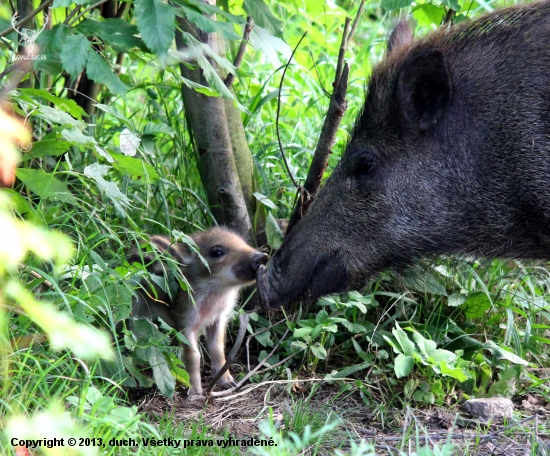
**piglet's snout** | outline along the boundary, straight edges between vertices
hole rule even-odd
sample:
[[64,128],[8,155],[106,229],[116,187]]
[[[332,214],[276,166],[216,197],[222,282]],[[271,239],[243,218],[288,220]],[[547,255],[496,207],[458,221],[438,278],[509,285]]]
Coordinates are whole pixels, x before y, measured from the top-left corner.
[[256,272],[261,265],[266,265],[268,261],[268,255],[264,253],[258,252],[253,255],[251,261],[251,265]]

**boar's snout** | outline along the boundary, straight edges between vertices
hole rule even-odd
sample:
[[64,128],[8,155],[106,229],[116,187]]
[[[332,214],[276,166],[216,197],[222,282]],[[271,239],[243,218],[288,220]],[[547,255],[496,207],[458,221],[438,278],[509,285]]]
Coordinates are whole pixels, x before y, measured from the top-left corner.
[[312,302],[321,296],[343,290],[349,287],[350,276],[343,264],[338,258],[338,253],[320,255],[312,254],[307,251],[293,252],[291,256],[283,255],[288,252],[281,248],[273,258],[268,267],[260,266],[257,275],[257,285],[262,308],[268,310],[292,303],[300,299]]

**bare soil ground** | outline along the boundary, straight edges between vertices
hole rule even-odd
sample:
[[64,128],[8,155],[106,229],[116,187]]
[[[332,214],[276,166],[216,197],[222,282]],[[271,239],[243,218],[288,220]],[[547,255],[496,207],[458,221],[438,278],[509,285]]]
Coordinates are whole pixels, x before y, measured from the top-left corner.
[[[258,424],[269,417],[270,409],[274,420],[284,429],[285,425],[299,433],[307,423],[319,429],[328,419],[332,421],[338,417],[342,422],[335,431],[330,433],[324,440],[319,454],[334,454],[335,447],[347,454],[350,438],[357,442],[362,439],[376,446],[376,454],[408,454],[417,451],[417,446],[441,446],[447,442],[450,435],[455,448],[452,454],[477,455],[550,455],[550,434],[548,430],[550,406],[543,398],[529,395],[516,400],[514,419],[504,423],[482,423],[471,418],[460,406],[395,409],[391,409],[380,406],[367,406],[357,392],[342,394],[337,386],[319,382],[319,388],[305,401],[311,392],[311,384],[306,381],[292,384],[273,383],[253,389],[244,388],[245,393],[234,393],[228,397],[216,398],[189,398],[184,388],[178,390],[172,401],[152,390],[133,392],[134,400],[140,411],[158,418],[169,411],[177,422],[200,422],[219,435],[227,432],[234,438],[260,437]],[[538,442],[538,449],[533,452],[534,442]]]

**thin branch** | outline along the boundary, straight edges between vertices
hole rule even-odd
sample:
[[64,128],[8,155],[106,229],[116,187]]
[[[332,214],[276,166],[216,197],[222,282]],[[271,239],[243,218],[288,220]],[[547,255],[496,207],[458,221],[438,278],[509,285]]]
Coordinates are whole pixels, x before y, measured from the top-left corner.
[[[253,22],[252,18],[248,15],[246,24],[244,28],[243,37],[240,44],[237,54],[234,61],[233,66],[237,69],[239,68],[242,62],[253,26]],[[231,87],[234,81],[235,77],[234,73],[229,73],[225,79],[224,84],[229,88]]]
[[446,14],[443,20],[441,25],[448,25],[446,24],[452,25],[452,21],[456,13],[456,11],[452,9],[449,9]]
[[210,393],[217,382],[221,377],[228,369],[232,363],[237,353],[241,346],[245,336],[248,323],[249,319],[249,314],[240,314],[239,317],[240,325],[238,333],[237,338],[232,349],[227,358],[225,363],[221,369],[215,374],[207,387],[206,392],[208,394]]
[[83,5],[77,5],[67,16],[63,23],[64,25],[68,25],[70,21],[74,16],[76,14],[81,10],[82,6]]
[[30,13],[25,17],[15,24],[15,29],[12,25],[0,33],[0,39],[13,31],[20,26],[24,24],[46,8],[54,1],[52,0],[47,0],[38,7],[38,8]]
[[235,387],[219,392],[212,392],[210,396],[218,397],[227,395],[231,393],[239,388],[253,375],[261,368],[265,363],[278,349],[281,344],[285,339],[290,329],[287,328],[285,332],[281,338],[269,354],[251,371],[240,380]]
[[333,85],[334,90],[311,164],[303,187],[298,188],[298,197],[289,221],[287,235],[303,216],[319,191],[324,173],[328,164],[328,159],[331,153],[342,118],[347,108],[346,94],[349,75],[349,68],[345,61],[345,54],[349,43],[355,32],[364,8],[365,0],[361,0],[358,10],[350,30],[349,31],[350,18],[346,18],[341,41]]
[[272,380],[250,385],[247,389],[228,397],[228,393],[233,392],[233,390],[227,390],[222,392],[216,393],[212,393],[212,396],[216,396],[220,400],[229,400],[239,396],[247,394],[255,389],[266,385],[273,384],[305,383],[313,382],[338,381],[354,381],[357,379],[349,378],[333,378],[329,379],[319,378],[313,378],[309,379],[304,379],[282,380]]
[[293,228],[299,221],[307,211],[310,205],[320,189],[322,178],[328,164],[328,158],[332,152],[332,148],[336,140],[336,135],[343,116],[347,108],[346,94],[349,75],[349,66],[345,63],[341,77],[330,101],[327,113],[317,144],[311,164],[303,187],[299,189],[300,196],[290,218],[286,234],[287,236]]
[[302,36],[293,50],[291,55],[285,66],[280,82],[279,89],[276,118],[276,130],[280,151],[288,174],[295,188],[300,188],[300,186],[297,182],[292,174],[290,169],[289,164],[285,155],[280,136],[279,126],[280,108],[281,102],[282,88],[286,72],[294,55],[300,44],[307,34],[307,30]]
[[357,13],[355,18],[350,32],[348,36],[346,41],[349,43],[349,42],[353,36],[357,27],[360,17],[361,17],[365,2],[365,0],[361,0],[361,2]]
[[69,26],[73,26],[77,21],[87,13],[97,7],[104,3],[105,3],[110,0],[102,0],[94,4],[87,8],[81,13],[73,20],[71,22],[69,25]]
[[342,74],[345,58],[345,54],[347,49],[348,41],[350,37],[349,28],[351,22],[351,18],[346,17],[338,56],[333,87],[335,91],[339,85],[339,82]]
[[287,316],[279,321],[250,335],[247,339],[245,346],[246,346],[247,356],[247,366],[249,372],[250,370],[249,343],[252,338],[265,332],[268,331],[279,324],[287,320],[288,318]]

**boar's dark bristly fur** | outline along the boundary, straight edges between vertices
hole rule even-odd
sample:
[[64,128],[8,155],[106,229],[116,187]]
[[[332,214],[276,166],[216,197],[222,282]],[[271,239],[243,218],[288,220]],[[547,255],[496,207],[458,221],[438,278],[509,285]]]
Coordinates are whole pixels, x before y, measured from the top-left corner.
[[494,12],[481,19],[450,28],[441,29],[420,40],[413,40],[405,23],[391,36],[391,47],[385,60],[376,67],[369,81],[365,104],[341,161],[302,221],[291,231],[266,270],[260,271],[258,283],[261,297],[266,307],[275,307],[304,297],[312,300],[322,295],[363,285],[382,270],[409,264],[421,256],[447,254],[530,259],[550,259],[550,0]]

